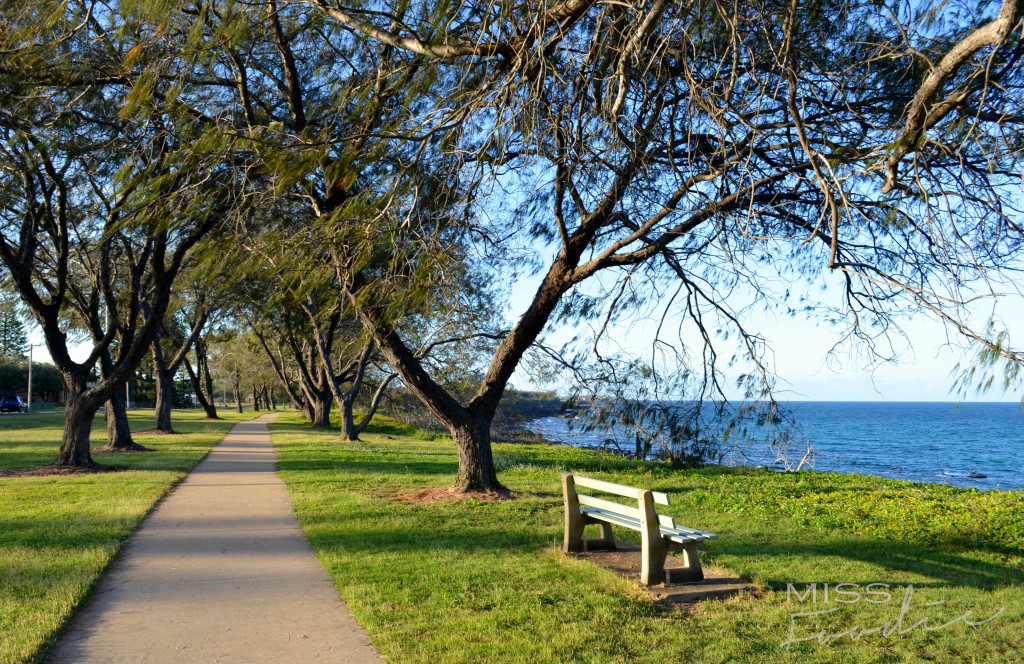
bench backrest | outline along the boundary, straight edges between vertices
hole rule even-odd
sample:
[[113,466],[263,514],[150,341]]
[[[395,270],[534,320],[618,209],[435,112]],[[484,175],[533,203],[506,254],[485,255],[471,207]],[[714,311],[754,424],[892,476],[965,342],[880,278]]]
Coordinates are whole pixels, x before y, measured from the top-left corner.
[[[585,477],[577,475],[572,475],[575,485],[615,494],[631,498],[638,498],[639,492],[644,491],[643,489]],[[652,498],[656,504],[669,505],[670,503],[669,495],[663,492],[651,491]],[[569,473],[563,473],[563,476],[570,475]]]
[[[644,521],[648,521],[648,515],[656,516],[660,526],[675,528],[675,522],[673,517],[654,513],[652,504],[649,513],[645,508],[645,496],[651,496],[648,500],[652,503],[670,505],[668,494],[571,474],[563,473],[563,485],[574,493],[579,505],[586,505],[599,508],[614,513]],[[631,498],[638,501],[637,508],[616,502],[575,492],[576,487],[588,488]]]

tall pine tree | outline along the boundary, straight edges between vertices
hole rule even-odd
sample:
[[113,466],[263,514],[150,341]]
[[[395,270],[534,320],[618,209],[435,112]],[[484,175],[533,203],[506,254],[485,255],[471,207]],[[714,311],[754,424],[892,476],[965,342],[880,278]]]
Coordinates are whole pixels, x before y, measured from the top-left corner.
[[5,363],[16,363],[27,360],[28,340],[24,324],[17,310],[17,299],[6,293],[0,299],[0,359]]

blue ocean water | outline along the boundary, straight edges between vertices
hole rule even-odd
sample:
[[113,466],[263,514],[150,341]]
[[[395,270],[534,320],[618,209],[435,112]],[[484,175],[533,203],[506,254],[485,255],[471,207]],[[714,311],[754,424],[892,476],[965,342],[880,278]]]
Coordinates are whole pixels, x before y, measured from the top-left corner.
[[[795,418],[797,435],[811,444],[814,455],[814,469],[870,475],[985,489],[1024,490],[1024,414],[1019,403],[871,402],[790,402],[783,404]],[[525,426],[552,441],[576,446],[598,448],[610,437],[622,438],[610,432],[584,432],[570,425],[569,418],[550,417],[533,421]],[[772,466],[775,457],[754,443],[747,446],[742,455],[730,455],[725,462]]]

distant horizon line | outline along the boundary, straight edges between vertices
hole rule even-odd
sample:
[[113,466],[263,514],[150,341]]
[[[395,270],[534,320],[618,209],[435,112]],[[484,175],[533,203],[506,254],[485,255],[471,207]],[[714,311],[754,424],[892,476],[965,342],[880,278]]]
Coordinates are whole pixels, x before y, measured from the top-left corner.
[[[1024,398],[1000,401],[990,400],[904,400],[890,399],[788,399],[778,398],[776,402],[783,403],[865,403],[890,404],[947,404],[951,405],[966,404],[1012,404],[1024,406]],[[564,400],[570,398],[559,394],[553,390],[525,390],[513,388],[517,392],[524,393],[541,394],[555,392],[555,398]],[[734,399],[706,399],[707,402],[726,401],[733,403],[755,403],[757,400],[742,398]],[[694,399],[677,399],[668,401],[697,401]]]

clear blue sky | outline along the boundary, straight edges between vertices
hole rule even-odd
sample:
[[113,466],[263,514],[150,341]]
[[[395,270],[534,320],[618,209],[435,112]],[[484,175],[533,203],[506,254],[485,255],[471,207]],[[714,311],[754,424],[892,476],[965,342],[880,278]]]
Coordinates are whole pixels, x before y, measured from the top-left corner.
[[[828,354],[841,339],[841,328],[800,318],[780,317],[755,306],[745,316],[743,323],[751,331],[761,334],[766,340],[777,379],[777,398],[784,400],[863,401],[1019,401],[1022,396],[1020,389],[1009,392],[997,389],[981,394],[973,393],[964,398],[951,391],[955,380],[951,373],[958,362],[969,363],[973,356],[965,350],[964,340],[946,331],[942,324],[922,314],[901,321],[900,325],[908,339],[893,339],[898,361],[894,364],[872,364],[862,349],[845,345]],[[649,344],[657,321],[641,319],[612,330],[612,344],[641,353],[650,353]],[[1000,300],[996,313],[1011,330],[1024,329],[1024,301],[1019,297]],[[510,320],[519,316],[531,300],[540,278],[535,277],[521,281],[513,287],[509,315]],[[572,337],[572,330],[550,330],[547,336],[552,346]],[[992,309],[990,302],[974,314],[975,324],[981,327]],[[512,379],[517,388],[531,389],[528,378],[521,370]],[[720,342],[720,357],[728,358],[734,347],[730,342]],[[725,368],[729,386],[734,385],[738,370],[731,373]],[[737,389],[726,395],[735,400],[743,396]]]

